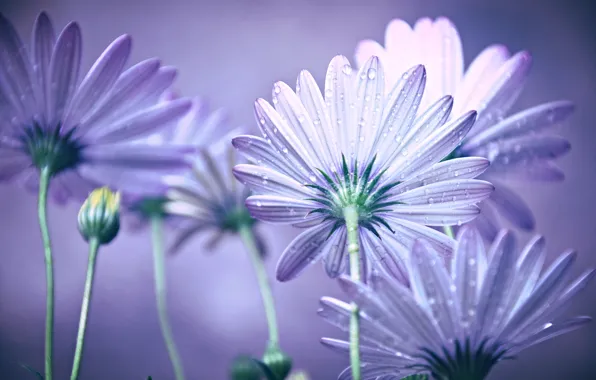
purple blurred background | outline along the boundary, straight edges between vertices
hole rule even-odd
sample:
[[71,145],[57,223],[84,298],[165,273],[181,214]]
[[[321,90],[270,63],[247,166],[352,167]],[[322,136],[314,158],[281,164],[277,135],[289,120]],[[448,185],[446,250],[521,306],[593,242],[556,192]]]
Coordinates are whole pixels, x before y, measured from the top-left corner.
[[[253,126],[252,103],[258,96],[269,99],[272,83],[280,79],[293,86],[300,69],[307,68],[321,81],[331,58],[340,52],[351,59],[357,42],[365,38],[383,39],[386,24],[395,16],[411,22],[422,16],[447,16],[455,22],[463,39],[467,64],[486,45],[500,41],[515,51],[528,48],[534,56],[534,68],[517,108],[561,98],[571,99],[579,106],[570,123],[558,131],[572,141],[573,151],[559,163],[568,175],[565,184],[520,189],[537,214],[538,231],[546,236],[551,255],[571,246],[580,252],[576,273],[596,264],[596,203],[592,201],[596,182],[595,124],[596,116],[596,43],[593,11],[586,2],[546,0],[455,1],[339,0],[220,0],[216,2],[184,0],[105,0],[14,1],[0,3],[0,11],[13,21],[27,42],[35,16],[42,9],[48,10],[58,29],[73,19],[82,24],[84,41],[84,64],[86,68],[117,35],[129,32],[134,38],[133,61],[158,56],[181,71],[176,85],[184,95],[208,95],[215,105],[230,108],[233,123]],[[200,238],[169,263],[170,314],[189,380],[225,380],[229,361],[238,353],[261,355],[267,332],[256,281],[239,241],[232,237],[212,255],[203,255]],[[155,380],[171,380],[173,376],[159,330],[154,304],[149,236],[122,233],[114,243],[101,251],[81,379],[142,379],[151,374]],[[17,365],[22,362],[43,370],[44,272],[40,236],[36,222],[36,197],[14,186],[1,186],[0,193],[2,260],[0,267],[0,380],[33,378]],[[295,358],[295,367],[306,369],[314,380],[333,380],[348,361],[326,350],[317,342],[321,336],[339,336],[338,331],[322,322],[315,314],[321,295],[340,295],[334,283],[327,279],[319,265],[291,283],[273,284],[281,323],[282,347]],[[57,299],[55,377],[62,380],[70,373],[88,250],[76,230],[76,203],[64,208],[50,206],[50,226],[55,249]],[[596,379],[596,325],[528,350],[516,360],[500,364],[490,379]],[[272,253],[268,265],[271,272],[281,251],[298,231],[262,225]],[[593,283],[568,312],[596,316]]]

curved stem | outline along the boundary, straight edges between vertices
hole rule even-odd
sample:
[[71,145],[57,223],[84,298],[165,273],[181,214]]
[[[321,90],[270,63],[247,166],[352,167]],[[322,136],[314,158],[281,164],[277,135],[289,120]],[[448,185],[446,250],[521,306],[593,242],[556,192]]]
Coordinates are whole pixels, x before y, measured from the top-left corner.
[[70,379],[72,380],[76,380],[79,374],[83,350],[85,333],[92,291],[97,254],[100,245],[98,238],[91,238],[89,242],[89,258],[83,298],[79,323],[73,366]]
[[270,286],[268,277],[263,263],[262,256],[257,247],[252,227],[243,224],[239,229],[239,234],[241,237],[243,242],[247,249],[256,274],[262,299],[267,321],[269,333],[269,347],[277,347],[279,343],[279,336],[275,309],[275,305]]
[[453,239],[455,239],[455,236],[453,230],[451,226],[443,226],[444,233],[449,237]]
[[46,212],[47,204],[47,196],[51,174],[51,170],[47,167],[43,167],[40,172],[39,194],[38,203],[38,216],[44,248],[44,253],[46,277],[46,309],[45,332],[45,380],[52,380],[52,365],[54,310],[54,274],[52,252]]
[[162,216],[156,215],[151,218],[154,269],[155,287],[157,308],[160,326],[169,356],[171,362],[174,370],[176,380],[184,380],[184,373],[181,360],[175,344],[167,312],[166,292],[165,259],[162,232]]
[[[343,210],[347,230],[348,250],[350,265],[350,274],[353,281],[360,281],[360,259],[358,229],[358,219],[359,217],[357,209],[353,206],[348,206]],[[359,308],[355,303],[351,303],[352,311],[350,319],[350,327],[349,331],[350,341],[350,362],[352,370],[352,374],[353,380],[361,380],[360,358],[359,335]]]

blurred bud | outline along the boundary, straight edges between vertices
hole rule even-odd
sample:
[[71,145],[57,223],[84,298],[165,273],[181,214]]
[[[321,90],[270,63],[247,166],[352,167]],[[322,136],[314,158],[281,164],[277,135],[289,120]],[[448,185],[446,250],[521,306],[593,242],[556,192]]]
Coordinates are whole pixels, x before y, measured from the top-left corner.
[[292,359],[284,353],[277,347],[269,347],[266,351],[263,357],[263,363],[267,365],[273,374],[279,379],[286,379],[291,370],[292,366]]
[[232,364],[230,374],[232,380],[261,380],[262,376],[262,373],[256,361],[248,356],[240,356],[235,359]]
[[119,211],[120,205],[120,194],[112,192],[109,188],[105,187],[93,190],[81,207],[78,216],[78,227],[81,234],[86,241],[92,238],[97,238],[100,244],[108,244],[117,236],[120,225],[120,215]]
[[306,372],[304,371],[298,371],[291,373],[287,379],[288,380],[310,380],[310,378]]

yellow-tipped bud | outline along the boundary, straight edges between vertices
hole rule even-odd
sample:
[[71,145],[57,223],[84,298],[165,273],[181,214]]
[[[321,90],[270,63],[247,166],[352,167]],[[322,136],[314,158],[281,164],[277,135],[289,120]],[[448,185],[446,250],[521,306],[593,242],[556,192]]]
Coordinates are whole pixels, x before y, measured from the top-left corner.
[[81,234],[87,242],[92,238],[97,238],[100,244],[108,244],[117,236],[120,225],[120,194],[117,192],[112,192],[108,187],[102,187],[91,192],[80,209],[78,216],[78,227]]
[[298,371],[290,374],[287,380],[310,380],[310,378],[306,372],[302,371]]

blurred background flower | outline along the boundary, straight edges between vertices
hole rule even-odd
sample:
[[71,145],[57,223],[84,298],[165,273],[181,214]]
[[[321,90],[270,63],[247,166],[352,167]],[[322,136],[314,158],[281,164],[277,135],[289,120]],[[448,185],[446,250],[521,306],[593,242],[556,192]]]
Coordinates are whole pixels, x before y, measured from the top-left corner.
[[[423,0],[412,2],[389,0],[296,0],[288,3],[277,0],[224,0],[216,2],[180,0],[106,1],[79,0],[9,1],[1,3],[0,9],[23,35],[29,35],[31,24],[42,6],[48,10],[57,26],[76,18],[84,31],[85,49],[82,66],[87,68],[112,40],[123,33],[130,33],[135,41],[131,62],[157,55],[179,70],[177,83],[182,94],[207,94],[212,103],[230,110],[233,125],[249,125],[256,134],[252,104],[257,97],[269,98],[272,84],[279,79],[292,84],[301,69],[309,69],[321,87],[328,61],[338,53],[351,57],[358,42],[368,38],[382,42],[388,21],[398,17],[412,23],[421,17],[446,16],[453,20],[466,44],[466,64],[490,43],[503,43],[513,51],[528,49],[534,57],[532,73],[513,111],[558,98],[573,100],[577,107],[571,121],[572,128],[561,130],[574,149],[558,162],[568,178],[563,183],[541,188],[514,185],[534,211],[537,231],[546,236],[551,254],[573,246],[579,253],[573,275],[596,263],[593,250],[596,245],[593,223],[596,205],[592,200],[596,174],[590,168],[595,162],[596,89],[589,84],[596,83],[596,35],[593,12],[580,2],[519,0],[480,2],[472,0]],[[240,352],[260,356],[266,330],[259,292],[251,265],[239,241],[226,238],[212,258],[196,254],[208,238],[200,236],[169,262],[170,311],[173,327],[189,379],[226,379],[230,361]],[[150,373],[155,380],[171,378],[171,371],[154,312],[151,253],[148,236],[126,234],[124,229],[98,259],[93,311],[89,323],[82,379],[143,379]],[[0,374],[9,379],[24,378],[20,361],[41,369],[44,302],[43,263],[39,261],[40,236],[31,216],[35,214],[36,198],[14,186],[1,186],[0,195],[2,262],[0,269]],[[349,361],[323,347],[317,342],[321,336],[333,336],[337,331],[315,315],[320,296],[341,296],[336,283],[327,279],[323,268],[313,269],[289,284],[273,283],[285,351],[294,358],[294,367],[306,369],[312,379],[334,379]],[[55,245],[57,281],[55,377],[64,379],[70,370],[86,265],[86,246],[77,234],[77,206],[49,213]],[[596,379],[596,365],[592,360],[596,345],[596,329],[589,326],[580,333],[564,336],[523,352],[518,360],[505,362],[495,369],[492,378]],[[278,227],[262,229],[272,258],[266,264],[272,275],[277,257],[299,231]],[[592,292],[585,291],[570,308],[569,315],[596,315]],[[554,259],[549,253],[547,264]]]

